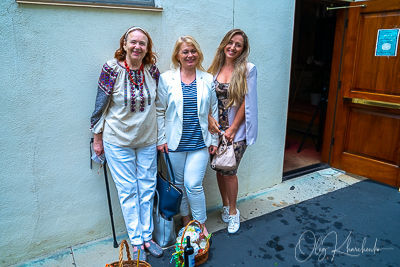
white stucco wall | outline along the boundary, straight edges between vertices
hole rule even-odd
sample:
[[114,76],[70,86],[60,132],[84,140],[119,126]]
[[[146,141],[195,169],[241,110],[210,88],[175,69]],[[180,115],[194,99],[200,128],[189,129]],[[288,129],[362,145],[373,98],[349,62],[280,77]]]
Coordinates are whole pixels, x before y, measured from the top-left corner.
[[[186,34],[193,35],[199,42],[205,56],[204,67],[208,67],[219,43],[226,32],[234,27],[241,28],[248,34],[251,44],[250,60],[258,67],[259,135],[256,145],[249,147],[243,160],[238,174],[240,183],[239,198],[281,182],[284,147],[294,11],[294,0],[271,1],[255,1],[216,0],[199,1],[158,0],[164,11],[158,12],[30,5],[17,5],[14,0],[1,0],[0,5],[0,80],[1,88],[0,109],[1,118],[0,137],[0,174],[1,180],[0,211],[0,228],[2,235],[0,242],[0,266],[4,266],[62,248],[106,236],[111,235],[108,208],[103,175],[97,173],[98,165],[94,164],[93,171],[89,167],[89,119],[94,107],[97,80],[103,63],[112,58],[120,37],[129,26],[138,25],[146,28],[151,35],[160,59],[158,65],[161,71],[169,69],[171,52],[177,37]],[[208,169],[204,182],[208,207],[221,205],[214,172]],[[116,227],[117,232],[125,231],[114,185],[110,179]]]

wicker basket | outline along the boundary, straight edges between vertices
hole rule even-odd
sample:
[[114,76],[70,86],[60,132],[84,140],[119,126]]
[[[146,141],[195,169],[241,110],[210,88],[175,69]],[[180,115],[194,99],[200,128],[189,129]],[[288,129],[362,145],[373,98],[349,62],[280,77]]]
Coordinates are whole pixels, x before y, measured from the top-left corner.
[[[131,257],[129,248],[128,244],[126,240],[123,240],[120,245],[119,252],[119,261],[114,262],[110,264],[106,264],[106,266],[104,267],[138,267],[136,266],[143,267],[150,267],[152,266],[148,263],[144,261],[139,261],[139,265],[137,265],[137,261],[136,260],[132,260]],[[128,260],[126,261],[123,260],[123,249],[125,245]]]
[[[200,253],[195,256],[195,266],[201,265],[202,264],[206,262],[208,258],[209,246],[209,240],[208,238],[205,249]],[[186,231],[189,225],[190,225],[193,223],[197,224],[200,228],[200,229],[204,230],[200,222],[196,220],[191,220],[193,221],[190,221],[183,231],[181,241],[179,246],[183,251],[184,247],[182,245]],[[182,262],[184,261],[181,255],[180,258]]]

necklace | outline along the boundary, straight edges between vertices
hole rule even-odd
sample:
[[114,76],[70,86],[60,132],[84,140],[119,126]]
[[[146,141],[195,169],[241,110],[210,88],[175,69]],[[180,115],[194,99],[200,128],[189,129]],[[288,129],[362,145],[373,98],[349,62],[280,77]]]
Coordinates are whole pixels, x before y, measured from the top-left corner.
[[[141,99],[139,112],[143,112],[145,107],[145,98],[143,90],[143,86],[144,88],[145,86],[148,97],[148,105],[152,104],[151,103],[150,93],[146,83],[145,84],[144,68],[143,64],[142,64],[137,72],[130,69],[126,61],[125,59],[124,63],[131,83],[130,85],[131,89],[131,111],[135,113],[136,96],[135,91],[136,93],[135,86],[139,87],[140,93],[140,97]],[[125,92],[125,102],[125,106],[127,106],[127,96]],[[131,72],[135,72],[135,80],[133,79],[132,74]]]

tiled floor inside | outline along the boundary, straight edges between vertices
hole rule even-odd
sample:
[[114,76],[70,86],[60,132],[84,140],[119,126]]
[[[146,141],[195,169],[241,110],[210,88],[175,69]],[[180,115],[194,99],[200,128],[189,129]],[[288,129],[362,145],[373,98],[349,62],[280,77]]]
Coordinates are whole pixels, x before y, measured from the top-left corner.
[[[285,151],[284,158],[283,172],[285,172],[312,165],[321,162],[321,151],[316,151],[316,147],[314,144],[310,135],[307,136],[306,140],[301,149],[300,153],[296,153],[299,147],[303,138],[304,134],[297,131],[292,130],[288,130],[286,141],[286,147]],[[317,141],[315,136],[314,138],[316,142]]]

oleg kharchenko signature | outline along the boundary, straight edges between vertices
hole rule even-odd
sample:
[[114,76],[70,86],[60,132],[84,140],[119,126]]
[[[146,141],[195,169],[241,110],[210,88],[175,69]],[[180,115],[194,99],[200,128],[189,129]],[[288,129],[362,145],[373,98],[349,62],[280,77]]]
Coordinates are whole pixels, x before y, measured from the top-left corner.
[[[351,246],[351,230],[344,242],[339,245],[338,240],[338,234],[334,231],[329,232],[325,237],[318,237],[310,230],[306,230],[308,231],[303,232],[299,239],[299,240],[295,247],[295,257],[298,262],[304,262],[310,259],[313,254],[314,254],[318,257],[318,261],[321,261],[327,258],[333,261],[336,254],[344,255],[352,257],[358,257],[363,254],[380,252],[383,250],[391,250],[394,248],[381,248],[377,247],[377,237],[373,247],[366,247],[367,240],[366,236],[362,242],[361,246]],[[314,243],[313,244],[311,251],[303,251],[308,247],[304,242],[308,243],[306,239]],[[333,238],[334,242],[331,247],[332,241],[326,242],[328,237]]]

